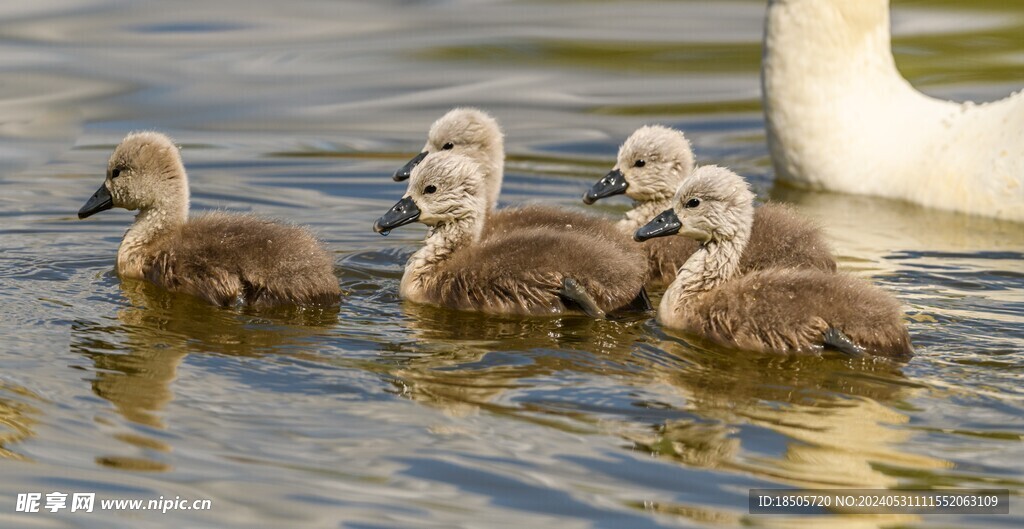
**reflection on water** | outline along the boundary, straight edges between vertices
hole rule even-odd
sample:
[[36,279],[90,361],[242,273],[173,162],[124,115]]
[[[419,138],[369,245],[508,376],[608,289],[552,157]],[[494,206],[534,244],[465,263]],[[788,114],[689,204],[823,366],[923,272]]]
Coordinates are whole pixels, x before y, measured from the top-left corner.
[[[222,310],[189,296],[166,292],[146,282],[125,279],[120,286],[129,303],[117,312],[117,328],[80,322],[73,324],[71,350],[92,360],[95,366],[96,376],[91,382],[93,393],[113,404],[125,420],[156,429],[167,429],[161,413],[174,394],[172,387],[180,364],[189,353],[255,356],[294,348],[315,334],[318,326],[324,328],[336,322],[338,308],[306,308],[286,307],[253,315]],[[107,454],[96,459],[102,465],[131,470],[166,471],[171,466],[158,460]],[[158,439],[134,433],[118,433],[114,438],[147,451],[169,452],[172,448]],[[112,334],[123,337],[115,344],[108,340]]]
[[[530,380],[591,375],[624,377],[639,374],[640,369],[629,361],[630,350],[643,331],[644,321],[598,321],[587,318],[530,319],[497,317],[405,303],[403,307],[412,334],[417,340],[418,354],[403,359],[388,373],[400,382],[403,395],[439,406],[449,413],[463,414],[480,409],[556,424],[558,419],[544,417],[543,404],[527,406],[515,400],[515,390],[531,387]],[[565,410],[551,410],[551,415],[566,416]]]
[[[842,256],[855,256],[864,261],[882,261],[896,250],[904,252],[935,252],[967,254],[982,252],[1021,252],[1024,248],[1024,228],[1018,223],[983,217],[941,211],[881,198],[799,190],[777,185],[771,189],[770,199],[796,204],[802,212],[823,222],[838,253]],[[1006,264],[1024,272],[1024,263],[1017,261]]]
[[23,388],[0,379],[0,459],[6,459],[25,460],[24,456],[16,451],[13,446],[33,436],[33,427],[37,421],[35,417],[39,410],[30,403],[39,400],[38,396]]
[[[910,419],[892,407],[913,392],[915,385],[906,379],[899,364],[883,359],[851,359],[839,356],[801,357],[766,355],[741,355],[714,347],[696,348],[673,341],[661,341],[657,348],[675,355],[680,368],[666,372],[664,382],[686,399],[693,416],[651,425],[649,431],[631,434],[636,448],[689,465],[769,477],[774,482],[800,488],[886,488],[899,486],[898,473],[887,469],[918,473],[953,466],[949,461],[915,454],[902,446],[913,439],[912,433],[899,427]],[[919,516],[879,515],[866,522],[863,516],[778,518],[755,523],[772,527],[812,526],[871,527],[921,521]]]
[[[906,430],[889,426],[907,423],[907,416],[890,407],[908,396],[915,385],[906,379],[899,364],[879,359],[850,359],[837,356],[801,357],[767,355],[749,356],[711,349],[695,349],[672,341],[659,343],[659,349],[679,355],[683,368],[667,372],[664,381],[687,398],[688,406],[711,425],[679,420],[660,426],[641,443],[650,450],[695,464],[770,475],[784,483],[802,487],[836,487],[873,488],[897,485],[897,480],[873,468],[874,462],[919,469],[946,467],[946,462],[901,452],[896,448],[911,437]],[[783,435],[785,450],[758,445],[762,439],[755,437],[748,447],[736,436],[742,428],[754,427]],[[712,425],[731,425],[726,430]]]
[[[763,517],[747,515],[747,489],[754,487],[1007,487],[1019,499],[1024,488],[1024,385],[1024,230],[1021,225],[934,211],[873,198],[805,192],[772,185],[759,102],[758,64],[764,2],[376,1],[303,0],[282,11],[279,2],[189,2],[132,8],[107,0],[0,4],[0,355],[0,497],[38,489],[95,492],[101,497],[213,497],[214,512],[95,514],[89,518],[36,517],[32,523],[89,527],[330,527],[449,527],[477,523],[536,527],[799,526],[1021,526],[1022,517]],[[762,355],[726,350],[666,332],[650,320],[530,319],[490,317],[404,303],[396,296],[404,262],[424,238],[421,226],[380,238],[369,227],[405,190],[387,177],[417,149],[430,122],[455,104],[484,106],[503,122],[509,154],[502,204],[537,200],[580,209],[580,193],[611,168],[618,144],[642,123],[659,122],[685,129],[701,163],[726,164],[749,176],[763,199],[787,202],[824,224],[845,271],[870,278],[900,298],[918,354],[911,361]],[[79,223],[73,214],[94,189],[110,151],[128,129],[161,128],[182,142],[195,211],[220,208],[278,217],[310,225],[334,252],[345,298],[337,309],[260,312],[221,309],[112,274],[117,245],[132,216],[122,211]],[[912,83],[938,96],[989,101],[1021,87],[1023,7],[1010,1],[893,0],[897,65]],[[621,196],[586,210],[616,216],[629,206]]]

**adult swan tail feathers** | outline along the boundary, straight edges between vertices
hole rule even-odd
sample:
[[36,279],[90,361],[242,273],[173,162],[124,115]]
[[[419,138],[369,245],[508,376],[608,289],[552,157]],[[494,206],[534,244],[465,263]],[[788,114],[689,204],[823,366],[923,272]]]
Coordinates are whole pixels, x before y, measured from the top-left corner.
[[988,104],[960,103],[928,97],[915,89],[897,70],[891,50],[889,0],[770,0],[765,28],[762,70],[762,90],[768,141],[776,174],[780,179],[799,186],[857,194],[876,195],[933,207],[1024,222],[1024,91]]

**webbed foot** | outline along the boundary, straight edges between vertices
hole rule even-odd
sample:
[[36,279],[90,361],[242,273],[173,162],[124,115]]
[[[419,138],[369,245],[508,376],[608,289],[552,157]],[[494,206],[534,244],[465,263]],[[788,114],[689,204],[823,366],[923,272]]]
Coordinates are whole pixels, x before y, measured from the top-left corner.
[[846,335],[834,327],[829,327],[823,334],[824,343],[826,347],[830,347],[846,354],[853,356],[862,356],[866,353],[865,349],[857,345]]
[[599,307],[594,299],[573,278],[564,278],[562,282],[562,287],[559,293],[570,305],[577,307],[589,316],[598,319],[606,319],[606,313]]

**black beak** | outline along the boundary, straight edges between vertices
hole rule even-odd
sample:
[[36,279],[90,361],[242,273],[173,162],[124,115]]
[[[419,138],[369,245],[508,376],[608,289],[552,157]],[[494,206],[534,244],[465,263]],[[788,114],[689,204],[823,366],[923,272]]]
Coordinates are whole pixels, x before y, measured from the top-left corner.
[[425,151],[417,155],[402,167],[394,173],[393,178],[394,181],[398,182],[406,180],[410,177],[412,171],[429,153]]
[[113,207],[112,197],[104,182],[100,187],[89,199],[83,207],[78,212],[78,218],[84,219],[98,212],[110,209]]
[[616,169],[611,171],[604,177],[592,186],[592,188],[584,194],[583,199],[585,204],[592,204],[600,199],[619,194],[624,193],[628,186],[623,174],[620,170]]
[[384,215],[375,222],[373,227],[374,231],[383,235],[388,235],[392,229],[411,223],[417,220],[420,214],[419,209],[411,197],[404,197],[397,203]]
[[668,209],[637,230],[634,234],[634,240],[641,242],[653,238],[676,234],[678,233],[681,227],[681,223],[673,209]]

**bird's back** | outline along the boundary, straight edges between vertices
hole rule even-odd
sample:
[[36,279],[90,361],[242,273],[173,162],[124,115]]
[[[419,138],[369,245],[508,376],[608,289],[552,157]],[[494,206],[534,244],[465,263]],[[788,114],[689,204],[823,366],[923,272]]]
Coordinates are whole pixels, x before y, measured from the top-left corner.
[[220,305],[229,305],[239,301],[252,305],[271,305],[285,303],[319,303],[336,301],[340,291],[333,270],[333,259],[314,236],[305,228],[251,215],[214,212],[192,218],[178,229],[159,240],[151,261],[145,272],[148,279],[170,289],[186,291]]
[[494,235],[508,234],[517,230],[531,228],[547,228],[570,231],[587,231],[614,241],[629,241],[616,228],[614,223],[608,219],[571,208],[536,204],[531,204],[494,210],[488,214],[482,235],[484,239]]
[[825,240],[821,228],[809,219],[802,217],[792,208],[783,204],[769,203],[756,209],[752,226],[750,239],[743,252],[740,263],[741,273],[772,268],[812,268],[831,272],[836,270],[836,264],[830,247]]
[[691,309],[703,328],[699,330],[722,341],[731,341],[746,349],[804,351],[822,348],[824,332],[834,328],[849,337],[854,344],[872,354],[896,357],[908,356],[912,351],[898,301],[886,292],[863,280],[844,274],[835,274],[813,269],[769,269],[740,276],[726,282],[699,298]]
[[630,304],[641,292],[647,273],[647,262],[642,252],[628,251],[584,228],[568,230],[540,226],[506,230],[492,234],[477,244],[459,250],[439,267],[431,284],[432,296],[445,305],[459,308],[523,314],[561,313],[566,308],[559,294],[566,278],[573,279],[582,286],[605,312],[613,312]]

